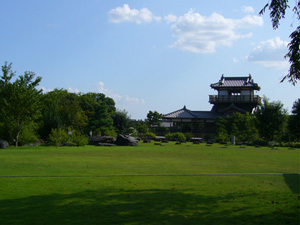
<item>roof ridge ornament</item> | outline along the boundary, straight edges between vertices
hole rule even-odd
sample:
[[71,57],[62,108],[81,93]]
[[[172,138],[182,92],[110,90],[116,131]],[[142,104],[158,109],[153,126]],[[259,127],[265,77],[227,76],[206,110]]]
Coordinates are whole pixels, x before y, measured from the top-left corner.
[[219,82],[220,85],[223,85],[225,81],[225,78],[223,73]]

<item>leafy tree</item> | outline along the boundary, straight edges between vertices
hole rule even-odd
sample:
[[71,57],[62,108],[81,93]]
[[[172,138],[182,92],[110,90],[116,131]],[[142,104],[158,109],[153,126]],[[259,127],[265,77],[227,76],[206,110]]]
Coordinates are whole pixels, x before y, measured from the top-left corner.
[[36,88],[39,84],[42,78],[38,77],[34,80],[35,73],[27,71],[13,82],[10,80],[15,76],[15,72],[12,71],[12,64],[7,64],[6,61],[3,67],[2,65],[2,70],[3,74],[0,80],[0,119],[2,122],[3,130],[8,132],[11,140],[18,146],[19,140],[20,135],[25,126],[35,122],[40,114],[40,102],[41,90],[37,90]]
[[215,124],[216,130],[215,140],[218,142],[222,142],[230,140],[229,139],[228,128],[228,120],[225,119],[221,117],[217,117]]
[[283,108],[283,104],[280,101],[276,102],[269,102],[269,101],[265,96],[263,99],[263,103],[258,109],[255,115],[257,119],[257,126],[259,133],[261,137],[268,141],[272,141],[276,138],[279,139],[283,133],[283,129],[285,124],[287,111]]
[[[285,56],[285,58],[288,58],[291,65],[288,74],[283,78],[281,82],[282,82],[286,79],[289,79],[289,83],[290,81],[294,86],[297,82],[297,80],[300,80],[300,48],[299,50],[300,42],[300,26],[299,26],[290,34],[291,41],[288,46],[289,47],[289,51]],[[267,7],[270,11],[270,17],[272,21],[273,28],[276,29],[279,27],[281,19],[285,18],[286,10],[290,7],[288,3],[288,0],[271,0],[270,2],[266,4],[259,14],[261,15],[264,14]],[[300,0],[295,0],[295,5],[292,9],[297,20],[300,20]]]
[[288,125],[288,129],[292,138],[298,141],[300,141],[300,99],[298,99],[298,100],[294,102],[292,109],[292,115],[289,116]]
[[113,118],[114,123],[113,124],[115,128],[116,128],[119,133],[124,133],[129,127],[131,121],[130,116],[129,116],[127,111],[125,110],[118,110],[114,113]]
[[80,104],[80,100],[78,95],[74,93],[70,93],[66,90],[62,89],[56,89],[43,95],[43,107],[42,111],[43,117],[42,124],[40,130],[41,136],[44,138],[50,134],[52,129],[56,129],[59,128],[64,129],[71,128],[79,131],[83,133],[84,129],[87,125],[88,121],[88,117],[87,117],[82,109]]
[[147,122],[149,126],[158,126],[160,125],[160,121],[163,115],[164,114],[161,114],[156,111],[152,112],[153,111],[149,111],[147,115],[147,117],[146,122]]
[[247,113],[243,114],[239,113],[234,113],[233,115],[228,117],[228,124],[229,130],[231,135],[235,135],[239,141],[245,142],[249,142],[254,140],[256,137],[258,132],[256,127],[255,124],[255,118],[254,116]]
[[114,122],[112,117],[116,111],[115,104],[114,100],[108,97],[105,97],[105,95],[101,93],[88,93],[80,96],[81,106],[85,114],[88,118],[88,125],[86,129],[89,133],[89,131],[94,131],[92,132],[107,135],[113,133],[115,133],[113,125],[113,121]]

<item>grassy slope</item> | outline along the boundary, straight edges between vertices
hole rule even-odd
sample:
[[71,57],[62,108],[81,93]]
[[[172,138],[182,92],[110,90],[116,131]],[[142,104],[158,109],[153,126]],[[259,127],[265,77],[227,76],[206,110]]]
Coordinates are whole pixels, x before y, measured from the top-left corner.
[[[299,175],[286,175],[282,176],[179,177],[100,177],[62,178],[0,178],[0,224],[58,224],[201,224],[298,224],[299,216]],[[49,147],[9,149],[0,151],[0,158],[1,166],[0,175],[55,175],[128,174],[166,174],[229,173],[299,173],[299,150],[255,148],[224,147],[219,145],[212,146],[185,144],[178,146],[171,143],[164,146],[155,146],[151,144],[142,144],[137,147],[118,147],[110,148],[89,146],[81,148],[53,148]]]

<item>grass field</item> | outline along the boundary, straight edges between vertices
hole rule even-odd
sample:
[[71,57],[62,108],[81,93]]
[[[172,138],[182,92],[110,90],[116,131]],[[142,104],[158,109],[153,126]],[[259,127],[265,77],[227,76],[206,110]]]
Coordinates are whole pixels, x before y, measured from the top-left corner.
[[[141,144],[136,147],[97,147],[93,146],[77,147],[24,147],[16,148],[12,147],[0,150],[0,224],[299,224],[299,171],[300,153],[299,149],[280,148],[276,149],[217,145],[208,146],[204,144],[194,145],[188,142],[178,146],[171,142],[162,146],[157,146],[153,144]],[[174,175],[172,176],[94,176],[90,175]],[[173,176],[188,174],[224,174],[209,176]],[[268,175],[254,175],[248,173],[268,173]],[[226,174],[241,174],[249,175],[231,175],[223,176]]]

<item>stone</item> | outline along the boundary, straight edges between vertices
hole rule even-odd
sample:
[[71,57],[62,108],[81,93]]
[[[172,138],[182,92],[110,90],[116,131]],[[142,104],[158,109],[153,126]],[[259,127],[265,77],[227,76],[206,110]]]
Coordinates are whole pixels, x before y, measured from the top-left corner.
[[62,146],[67,146],[71,147],[76,146],[72,143],[68,142],[64,143],[63,142]]
[[115,144],[109,143],[98,143],[97,146],[110,146],[108,147],[117,146]]
[[8,147],[9,147],[9,146],[8,142],[4,140],[0,140],[0,149],[4,149]]
[[121,146],[137,146],[138,144],[138,140],[135,138],[131,136],[127,135],[118,134],[116,142],[116,145]]
[[100,143],[109,143],[111,144],[115,143],[116,139],[114,137],[110,136],[104,136],[96,135],[94,136],[93,136],[90,138],[89,145],[98,145]]

